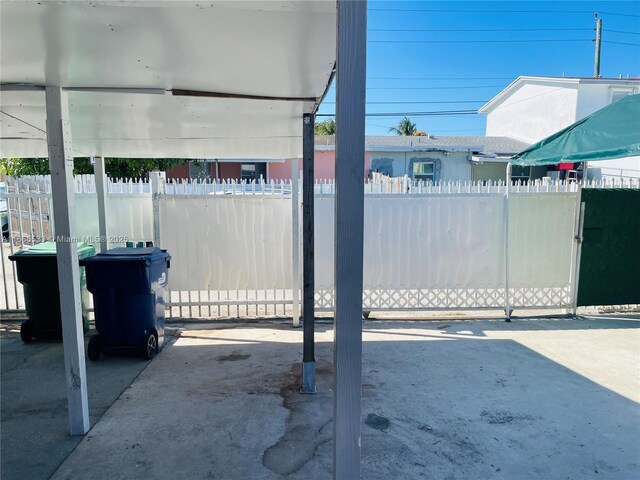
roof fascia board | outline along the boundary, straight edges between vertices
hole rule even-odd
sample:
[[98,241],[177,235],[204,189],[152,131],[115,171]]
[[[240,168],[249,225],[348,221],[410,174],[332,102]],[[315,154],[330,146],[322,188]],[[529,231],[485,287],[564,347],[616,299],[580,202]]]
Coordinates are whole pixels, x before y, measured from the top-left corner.
[[583,79],[579,79],[579,83],[584,84],[609,84],[617,86],[628,86],[637,87],[640,83],[640,79],[607,79],[585,78]]

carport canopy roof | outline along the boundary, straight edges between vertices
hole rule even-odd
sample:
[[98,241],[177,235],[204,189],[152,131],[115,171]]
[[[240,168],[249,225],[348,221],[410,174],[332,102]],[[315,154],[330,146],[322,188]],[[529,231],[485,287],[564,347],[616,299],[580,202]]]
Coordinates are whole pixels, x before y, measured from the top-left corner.
[[77,0],[70,2],[39,0],[3,0],[0,19],[0,157],[47,157],[44,86],[63,86],[68,92],[74,156],[217,158],[286,158],[302,156],[302,114],[315,110],[331,81],[336,51],[336,2],[312,1],[231,2],[178,0],[160,1]]

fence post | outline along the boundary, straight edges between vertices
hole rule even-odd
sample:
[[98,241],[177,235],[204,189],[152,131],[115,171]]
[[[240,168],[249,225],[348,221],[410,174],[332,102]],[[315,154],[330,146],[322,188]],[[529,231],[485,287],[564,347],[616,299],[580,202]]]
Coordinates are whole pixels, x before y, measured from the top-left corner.
[[581,256],[581,247],[583,239],[584,218],[585,210],[585,203],[581,201],[582,186],[578,184],[578,190],[576,202],[577,210],[577,221],[575,224],[575,249],[574,262],[572,276],[572,315],[576,317],[577,311],[577,304],[579,285],[580,266]]
[[505,205],[504,203],[504,262],[505,266],[504,271],[505,293],[505,321],[510,323],[512,310],[510,301],[509,282],[509,193],[511,182],[511,163],[507,163],[506,172]]
[[97,199],[99,232],[100,242],[100,251],[103,252],[109,248],[107,224],[107,184],[108,180],[105,171],[105,163],[103,157],[95,157],[94,169],[95,187]]
[[292,281],[293,297],[292,295],[293,307],[292,313],[293,319],[293,326],[298,327],[300,323],[300,304],[299,300],[300,290],[300,272],[299,231],[299,171],[298,166],[299,162],[297,158],[292,160],[291,184],[292,206]]
[[153,231],[154,239],[153,237],[154,246],[159,247],[161,246],[160,217],[160,197],[165,194],[166,188],[166,172],[154,171],[149,173],[153,206]]

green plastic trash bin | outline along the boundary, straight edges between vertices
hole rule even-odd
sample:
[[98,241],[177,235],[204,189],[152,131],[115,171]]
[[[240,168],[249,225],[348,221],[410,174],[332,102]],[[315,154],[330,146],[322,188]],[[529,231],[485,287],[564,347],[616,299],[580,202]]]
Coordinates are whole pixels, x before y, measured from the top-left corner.
[[[21,324],[21,337],[24,342],[29,342],[34,338],[60,338],[62,334],[62,325],[57,265],[56,242],[43,242],[9,256],[10,260],[16,262],[17,278],[23,287],[26,308],[28,319]],[[84,267],[80,267],[80,286],[84,333],[89,332],[89,293],[86,287],[86,275]],[[95,254],[94,247],[81,241],[77,245],[78,257],[81,259]]]

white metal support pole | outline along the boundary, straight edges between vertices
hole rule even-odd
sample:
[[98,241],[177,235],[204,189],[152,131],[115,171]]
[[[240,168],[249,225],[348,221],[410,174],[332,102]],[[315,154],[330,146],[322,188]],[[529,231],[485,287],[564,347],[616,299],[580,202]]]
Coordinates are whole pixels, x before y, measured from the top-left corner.
[[511,163],[507,163],[506,172],[505,205],[504,206],[504,266],[505,298],[505,321],[510,323],[512,311],[510,300],[509,283],[509,194],[512,178],[512,167]]
[[333,478],[341,480],[355,480],[360,478],[361,431],[362,335],[363,255],[364,191],[363,183],[364,173],[365,108],[366,88],[366,45],[367,1],[338,0],[337,5],[336,100],[335,259],[334,366],[334,427],[333,450]]
[[84,435],[90,428],[88,401],[80,289],[78,256],[76,246],[73,171],[73,154],[67,94],[59,87],[47,87],[45,92],[46,98],[46,126],[55,227],[58,275],[62,322],[64,355],[70,431],[71,435]]
[[154,233],[153,243],[155,247],[161,247],[160,216],[160,199],[161,195],[165,194],[166,188],[166,172],[154,171],[149,173],[149,177],[152,195],[153,211],[153,235]]
[[95,181],[98,211],[98,216],[100,243],[100,251],[103,252],[109,248],[107,224],[107,202],[108,180],[105,171],[105,163],[103,157],[95,157],[94,170]]
[[292,160],[292,170],[291,174],[292,190],[292,270],[293,308],[292,312],[293,318],[293,326],[297,328],[300,324],[300,273],[299,216],[299,172],[298,168],[299,162],[297,158]]

